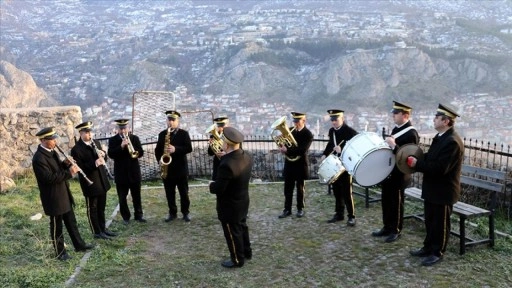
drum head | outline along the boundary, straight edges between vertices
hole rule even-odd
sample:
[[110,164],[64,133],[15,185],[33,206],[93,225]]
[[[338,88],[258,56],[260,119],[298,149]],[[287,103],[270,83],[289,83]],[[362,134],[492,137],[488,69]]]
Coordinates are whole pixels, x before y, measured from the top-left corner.
[[395,158],[391,149],[389,147],[386,149],[382,149],[374,150],[370,152],[361,159],[358,163],[354,170],[353,176],[355,181],[360,185],[364,187],[369,187],[377,184],[381,182],[390,174],[393,169],[395,165]]
[[402,146],[398,149],[398,150],[396,154],[396,164],[398,168],[402,173],[406,174],[410,174],[415,172],[415,169],[408,166],[407,163],[407,157],[412,156],[416,157],[418,159],[423,159],[423,152],[419,146],[415,144],[407,144]]

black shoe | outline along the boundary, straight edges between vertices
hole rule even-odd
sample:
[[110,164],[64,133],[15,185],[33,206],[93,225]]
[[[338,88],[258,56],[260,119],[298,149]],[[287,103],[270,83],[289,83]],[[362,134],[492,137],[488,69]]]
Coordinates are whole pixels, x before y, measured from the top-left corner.
[[251,260],[252,258],[252,251],[248,252],[245,252],[244,255],[245,260]]
[[127,220],[123,220],[123,223],[124,225],[128,225],[130,220],[128,218]]
[[390,234],[385,240],[386,243],[390,243],[395,241],[399,239],[401,235],[400,233],[396,234]]
[[291,212],[288,210],[283,210],[282,214],[277,217],[280,218],[287,218],[285,217],[291,216]]
[[137,218],[139,219],[135,219],[135,221],[142,223],[147,223],[147,220],[143,218]]
[[382,229],[375,231],[373,231],[371,235],[375,237],[380,237],[387,236],[391,235],[391,233],[383,228]]
[[233,268],[242,267],[243,265],[243,263],[237,264],[234,263],[230,260],[228,260],[223,262],[222,261],[221,265],[226,268]]
[[118,234],[114,232],[107,230],[106,229],[103,233],[108,236],[113,237],[119,236],[118,235]]
[[96,246],[93,244],[85,244],[85,246],[78,248],[75,249],[76,252],[83,252],[87,250],[93,249]]
[[169,214],[168,217],[163,221],[167,222],[170,222],[177,218],[177,217],[178,216],[174,215]]
[[423,247],[421,248],[416,250],[412,250],[409,252],[411,256],[420,257],[426,257],[430,255],[431,253],[424,248]]
[[186,222],[190,222],[191,220],[188,214],[187,214],[183,216],[183,220]]
[[300,218],[304,216],[305,212],[302,210],[298,210],[297,214],[296,212],[296,217]]
[[65,252],[63,253],[56,258],[61,261],[65,261],[71,259],[72,257],[68,254]]
[[354,226],[356,225],[356,221],[355,218],[349,218],[347,222],[347,225],[350,226]]
[[431,266],[441,261],[443,256],[439,257],[435,255],[431,255],[422,260],[421,266]]
[[326,222],[329,223],[334,223],[339,221],[343,221],[344,219],[344,217],[342,216],[338,216],[338,214],[335,214],[331,219]]
[[98,234],[94,234],[94,238],[96,239],[111,240],[111,238],[104,233],[102,232]]

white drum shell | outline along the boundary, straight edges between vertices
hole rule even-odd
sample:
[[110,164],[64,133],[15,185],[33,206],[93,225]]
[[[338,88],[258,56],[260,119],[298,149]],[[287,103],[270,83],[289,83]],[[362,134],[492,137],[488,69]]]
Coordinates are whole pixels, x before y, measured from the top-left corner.
[[371,132],[364,132],[355,136],[347,142],[340,157],[342,164],[350,175],[352,175],[358,184],[365,187],[376,185],[386,178],[391,172],[395,165],[395,158],[392,150],[378,134]]
[[318,172],[319,178],[319,182],[322,184],[330,184],[335,181],[342,173],[346,171],[342,164],[340,158],[332,154],[327,157],[320,163]]

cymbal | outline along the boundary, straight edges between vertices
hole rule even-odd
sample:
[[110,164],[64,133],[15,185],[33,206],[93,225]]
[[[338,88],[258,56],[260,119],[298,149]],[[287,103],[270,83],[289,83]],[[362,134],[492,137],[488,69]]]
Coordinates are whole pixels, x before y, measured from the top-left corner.
[[415,172],[415,169],[408,166],[407,163],[407,157],[412,156],[413,156],[418,159],[423,159],[424,154],[421,148],[416,144],[407,144],[402,146],[398,149],[398,150],[395,156],[395,161],[397,166],[400,171],[406,174],[410,174]]

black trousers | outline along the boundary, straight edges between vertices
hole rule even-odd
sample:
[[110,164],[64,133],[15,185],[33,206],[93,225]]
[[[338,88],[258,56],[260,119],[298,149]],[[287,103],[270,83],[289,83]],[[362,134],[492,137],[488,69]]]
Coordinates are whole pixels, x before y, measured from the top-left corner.
[[297,179],[294,177],[286,177],[284,183],[284,194],[285,198],[284,209],[291,212],[292,210],[293,194],[295,187],[297,191],[296,195],[296,199],[297,203],[296,204],[297,210],[302,210],[305,206],[305,179]]
[[125,220],[130,220],[131,216],[130,210],[128,206],[127,199],[128,193],[131,192],[131,194],[134,210],[134,219],[143,219],[143,213],[141,201],[141,184],[139,181],[138,183],[122,184],[116,184],[116,187],[119,201],[120,209],[120,213],[124,221]]
[[188,191],[189,193],[188,178],[184,177],[176,178],[168,177],[163,180],[169,212],[169,214],[175,216],[177,215],[176,194],[176,186],[179,192],[180,198],[180,204],[181,214],[185,215],[189,214],[190,202]]
[[226,241],[230,254],[231,261],[235,264],[240,266],[244,264],[245,258],[247,256],[252,256],[252,252],[251,245],[249,237],[248,227],[246,223],[246,219],[244,219],[239,222],[221,222],[221,223]]
[[84,248],[86,244],[82,238],[79,232],[77,223],[75,215],[73,208],[68,212],[61,215],[50,216],[50,237],[57,257],[61,255],[66,253],[66,249],[64,245],[63,226],[63,222],[72,242],[75,249],[80,249]]
[[404,210],[405,188],[409,185],[410,181],[403,181],[403,175],[396,176],[392,175],[382,182],[382,186],[381,205],[384,230],[396,234],[401,233],[403,227],[404,215]]
[[453,205],[436,204],[425,201],[424,205],[426,236],[424,242],[424,249],[437,256],[442,256],[446,250],[451,230],[450,216],[453,210]]
[[353,198],[352,191],[352,176],[347,172],[343,172],[336,181],[331,184],[332,186],[333,194],[335,197],[335,212],[339,219],[344,218],[344,211],[346,206],[348,218],[355,218],[355,211]]
[[106,222],[105,218],[106,196],[105,192],[104,194],[95,196],[91,196],[85,197],[86,203],[87,213],[89,225],[91,230],[94,234],[98,234],[105,231],[105,222]]

